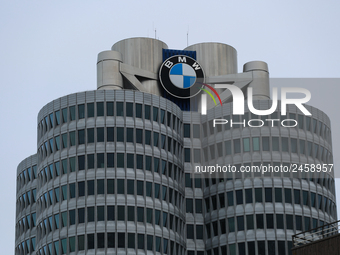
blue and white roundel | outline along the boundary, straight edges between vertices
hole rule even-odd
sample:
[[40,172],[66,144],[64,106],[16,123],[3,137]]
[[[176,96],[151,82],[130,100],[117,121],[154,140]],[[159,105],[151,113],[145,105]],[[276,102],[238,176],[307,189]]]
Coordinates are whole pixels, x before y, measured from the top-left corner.
[[170,71],[169,76],[172,83],[176,86],[180,88],[188,88],[195,84],[196,78],[196,73],[194,69],[190,66],[186,64],[182,63],[178,63],[173,66]]

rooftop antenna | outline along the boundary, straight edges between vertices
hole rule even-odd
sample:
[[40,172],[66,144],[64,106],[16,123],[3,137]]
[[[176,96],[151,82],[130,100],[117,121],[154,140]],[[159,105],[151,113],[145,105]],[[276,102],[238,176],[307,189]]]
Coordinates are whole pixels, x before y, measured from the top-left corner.
[[157,39],[156,36],[156,27],[155,30],[155,39]]
[[187,48],[188,46],[188,39],[189,31],[189,27],[188,25],[187,36]]

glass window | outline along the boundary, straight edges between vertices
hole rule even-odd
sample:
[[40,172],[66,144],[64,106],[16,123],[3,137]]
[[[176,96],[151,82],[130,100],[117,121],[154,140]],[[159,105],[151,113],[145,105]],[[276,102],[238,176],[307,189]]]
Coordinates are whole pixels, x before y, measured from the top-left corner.
[[238,229],[236,230],[240,231],[243,231],[244,229],[244,216],[237,216],[237,227]]
[[137,195],[139,195],[143,196],[144,191],[143,182],[144,181],[137,181]]
[[70,210],[69,213],[69,221],[70,225],[74,225],[75,223],[75,210]]
[[117,182],[117,192],[118,194],[122,194],[126,193],[124,191],[125,189],[124,185],[125,187],[124,183],[124,179],[118,179]]
[[85,209],[83,208],[79,208],[78,211],[78,221],[79,225],[80,223],[84,223],[85,221]]
[[124,168],[124,153],[117,153],[117,167],[122,168]]
[[73,120],[75,120],[75,106],[70,106],[72,107],[69,107],[70,114],[70,118],[71,122]]
[[183,126],[184,132],[183,130],[184,134],[184,137],[189,138],[190,138],[190,124],[184,124]]
[[117,127],[117,141],[120,142],[124,142],[124,128],[122,127]]
[[291,138],[291,152],[293,153],[297,153],[297,139]]
[[117,209],[118,216],[118,220],[124,221],[125,219],[125,206],[118,206],[118,211]]
[[193,199],[188,199],[187,197],[186,202],[186,213],[193,213]]
[[147,250],[151,250],[152,252],[153,248],[153,236],[151,235],[147,235]]
[[85,239],[84,235],[79,235],[78,238],[78,251],[81,251],[85,249]]
[[289,189],[285,188],[285,203],[292,203],[291,189]]
[[158,108],[157,107],[153,107],[153,121],[158,122]]
[[296,189],[294,189],[294,203],[296,204],[300,204],[300,190]]
[[144,105],[144,115],[145,119],[151,120],[150,119],[150,106],[148,105]]
[[78,119],[82,119],[85,118],[85,112],[84,108],[85,108],[84,104],[80,104],[79,106],[78,104]]
[[250,150],[250,145],[249,138],[243,138],[243,151],[245,152],[249,152]]
[[107,206],[107,221],[114,221],[115,217],[113,216],[115,216],[114,211],[114,206]]
[[225,142],[225,147],[226,155],[231,155],[232,151],[231,153],[231,141],[230,140]]
[[82,156],[78,156],[78,170],[84,170],[85,168],[85,155],[80,155]]
[[145,144],[147,145],[151,145],[151,131],[147,130],[145,130]]
[[256,221],[257,229],[263,229],[264,227],[263,214],[256,214]]
[[114,127],[107,127],[107,142],[113,142],[114,140]]
[[97,142],[104,142],[104,128],[102,127],[98,128],[97,129]]
[[296,229],[297,230],[303,231],[302,230],[302,216],[300,216],[296,215],[295,217],[296,221],[295,219],[296,225],[295,223]]
[[138,249],[140,249],[144,250],[144,234],[138,234]]
[[106,108],[107,116],[113,116],[114,114],[114,106],[113,102],[107,102],[106,104]]
[[306,231],[311,229],[310,222],[310,217],[304,217],[305,229],[304,230]]
[[76,144],[75,131],[73,131],[69,133],[70,139],[70,146],[74,146]]
[[274,227],[274,218],[273,214],[266,214],[266,219],[267,229],[273,229]]
[[234,217],[230,217],[232,218],[228,218],[228,227],[229,233],[234,232],[235,232],[235,222]]
[[247,226],[247,230],[251,230],[254,229],[254,222],[253,215],[246,215]]
[[260,202],[261,204],[263,200],[262,199],[262,188],[255,188],[255,202]]
[[70,194],[70,198],[75,198],[76,197],[75,190],[75,183],[70,183],[69,186]]
[[110,194],[114,194],[114,180],[112,179],[108,179],[107,182],[107,193]]
[[87,183],[87,192],[88,196],[93,195],[94,195],[94,180],[88,180]]
[[110,168],[114,167],[114,153],[107,153],[107,167]]
[[115,233],[107,233],[107,242],[108,248],[114,248],[115,246]]
[[141,129],[136,129],[136,143],[144,144],[143,143],[143,132],[142,134],[143,130]]
[[144,207],[137,207],[137,221],[140,222],[144,222]]
[[117,102],[116,105],[116,115],[119,116],[124,116],[124,107],[123,102]]
[[137,103],[135,105],[136,111],[135,115],[136,113],[136,118],[141,118],[142,116],[142,105]]
[[87,222],[94,222],[94,207],[87,207],[87,218],[88,218]]
[[272,137],[272,150],[275,151],[279,151],[279,137]]
[[63,108],[62,111],[62,123],[66,123],[68,119],[67,114],[67,108]]
[[284,229],[284,225],[283,214],[276,214],[276,220],[277,228],[280,229]]
[[260,149],[259,137],[253,137],[252,139],[253,147],[253,151],[259,151]]
[[269,137],[262,137],[262,150],[264,151],[268,151],[270,150],[269,141]]
[[78,197],[81,197],[85,195],[85,183],[83,180],[82,182],[78,182]]
[[252,194],[252,190],[251,188],[249,189],[245,189],[245,193],[246,203],[252,203],[253,201]]
[[104,206],[97,206],[97,221],[104,221]]
[[94,249],[94,234],[88,234],[87,237],[87,248],[90,249]]
[[275,202],[280,203],[282,202],[282,188],[275,188]]
[[241,151],[240,139],[234,139],[233,141],[234,149],[234,153],[240,153]]
[[97,194],[104,194],[104,179],[97,179]]
[[97,109],[97,117],[102,116],[104,116],[104,102],[98,102],[96,103]]
[[272,188],[265,188],[265,202],[270,202],[271,204],[272,200]]
[[286,225],[287,229],[293,230],[293,215],[288,215],[287,213],[286,217],[286,221],[287,227]]
[[127,128],[126,130],[126,134],[127,142],[132,142],[133,144],[134,140],[133,133],[134,133],[134,129],[132,128]]
[[135,233],[128,233],[128,248],[133,248],[134,250],[135,246]]
[[288,142],[288,138],[286,137],[281,137],[282,147],[282,151],[284,152],[288,152],[289,151]]
[[87,103],[87,116],[88,118],[93,117],[94,117],[94,103]]
[[[61,254],[66,254],[67,252],[67,238],[63,238],[65,239],[61,239]],[[45,253],[46,255],[46,252]]]
[[184,150],[184,154],[185,162],[190,162],[190,148],[185,148]]
[[90,143],[94,143],[94,128],[89,128],[91,129],[87,129],[87,141],[88,145]]
[[104,153],[97,153],[97,168],[104,168]]
[[236,193],[236,199],[237,205],[242,204],[243,204],[243,194],[242,190],[237,190]]
[[202,207],[203,209],[202,203],[202,199],[195,199],[195,213],[202,213]]
[[127,194],[135,195],[134,194],[134,180],[127,180]]
[[146,182],[146,196],[151,197],[152,197],[152,183],[150,182]]
[[231,191],[227,192],[227,198],[228,206],[233,206],[234,205],[233,192],[234,191]]

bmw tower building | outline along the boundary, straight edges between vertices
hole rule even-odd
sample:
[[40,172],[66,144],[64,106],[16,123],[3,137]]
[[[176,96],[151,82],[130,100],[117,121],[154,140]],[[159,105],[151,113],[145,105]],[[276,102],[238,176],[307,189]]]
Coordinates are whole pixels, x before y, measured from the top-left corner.
[[[253,112],[271,109],[276,101],[270,95],[268,65],[260,60],[244,64],[242,73],[237,71],[237,53],[233,47],[220,43],[199,43],[180,50],[172,50],[162,41],[149,38],[132,38],[117,42],[110,50],[99,53],[97,64],[97,90],[81,92],[64,96],[44,105],[37,116],[37,152],[24,160],[17,167],[16,224],[15,255],[105,254],[234,255],[291,255],[292,235],[336,221],[336,212],[330,120],[326,114],[311,106],[305,105],[298,107],[290,103],[284,110],[279,100],[271,114],[263,115]],[[244,103],[236,105],[235,94],[244,96]]]

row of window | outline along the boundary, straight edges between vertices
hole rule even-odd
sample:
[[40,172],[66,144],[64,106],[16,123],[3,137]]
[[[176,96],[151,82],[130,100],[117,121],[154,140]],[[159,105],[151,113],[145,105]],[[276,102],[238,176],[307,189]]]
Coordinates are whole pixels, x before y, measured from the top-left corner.
[[36,238],[34,237],[30,239],[28,239],[24,241],[16,247],[16,251],[15,254],[18,255],[33,254],[36,248]]
[[205,198],[206,212],[212,211],[230,206],[241,205],[251,203],[285,203],[296,204],[304,206],[312,207],[322,211],[326,212],[334,217],[336,214],[336,206],[334,202],[330,199],[326,197],[316,193],[298,189],[282,188],[251,188],[247,189],[244,189],[223,193]]
[[46,235],[64,227],[69,227],[73,225],[86,223],[97,222],[123,221],[147,224],[168,228],[181,235],[183,233],[184,223],[180,218],[172,214],[159,210],[145,207],[125,206],[112,206],[109,205],[105,206],[89,206],[85,208],[80,208],[62,212],[59,214],[55,214],[45,219],[38,224],[37,231],[37,237],[39,241]]
[[[209,127],[209,135],[213,135],[218,132],[222,132],[224,126],[226,131],[231,129],[231,122],[233,123],[232,128],[238,128],[247,127],[249,119],[261,119],[263,122],[263,126],[279,126],[279,122],[283,120],[288,119],[296,120],[297,124],[296,128],[308,131],[317,135],[321,137],[330,143],[331,143],[331,129],[322,122],[308,116],[300,115],[301,114],[290,113],[286,116],[282,116],[278,117],[278,112],[274,112],[271,116],[262,116],[260,117],[252,114],[246,113],[242,116],[236,115],[222,117],[228,121],[228,123],[224,125],[218,125],[214,126],[213,120],[211,120],[207,123],[203,123],[202,128],[203,133],[203,137],[208,137],[208,125]],[[194,123],[192,131],[190,126],[184,127],[184,137],[200,138],[200,131],[199,127],[195,127]],[[260,125],[259,121],[255,122],[255,121],[250,125]],[[288,121],[287,125],[294,125],[294,121]],[[275,121],[266,121],[266,119],[271,119]],[[191,124],[184,124],[189,125]]]
[[[207,250],[207,255],[247,255],[271,255],[275,254],[280,255],[286,255],[287,250],[288,255],[292,255],[291,247],[292,249],[292,241],[287,241],[287,246],[285,241],[277,241],[271,240],[269,241],[256,241],[240,242],[232,244],[222,246]],[[195,255],[195,252],[188,251],[187,255]],[[204,255],[198,253],[196,255]]]
[[16,227],[16,237],[19,237],[20,235],[28,230],[33,229],[36,225],[36,213],[32,213],[24,217],[17,222]]
[[[322,146],[312,142],[294,138],[282,137],[248,137],[246,138],[241,138],[225,141],[223,147],[223,141],[203,148],[204,156],[206,162],[220,157],[224,157],[227,155],[232,155],[240,153],[263,152],[263,151],[274,152],[281,152],[294,153],[307,156],[312,157],[326,163],[332,163],[332,153]],[[193,162],[198,163],[202,162],[201,153],[201,149],[193,149]],[[189,148],[185,148],[184,155],[185,162],[191,162],[191,158],[192,156]]]
[[[283,177],[292,178],[296,178],[307,181],[314,182],[316,186],[318,184],[330,190],[335,195],[335,183],[333,177],[323,172],[317,173],[319,172],[309,173],[305,172],[299,173],[294,173],[293,175],[289,172],[284,172],[282,177],[281,171],[275,172],[273,173],[269,171],[263,174],[257,171],[252,174],[251,172],[244,172],[243,174],[239,170],[242,164],[235,164],[236,173],[226,173],[226,175],[218,178],[201,178],[197,175],[196,178],[191,178],[191,173],[185,173],[185,187],[192,188],[202,188],[202,180],[204,180],[205,187],[210,187],[211,185],[215,185],[222,182],[239,179],[257,177],[276,177],[280,178]],[[281,163],[283,167],[290,167],[290,163],[286,163],[274,162],[275,163],[267,162],[263,162],[262,165],[267,166],[280,167]],[[261,162],[254,162],[253,166],[258,167],[261,165]],[[252,166],[250,163],[244,163],[243,166]]]
[[[72,131],[68,133],[65,133],[50,139],[41,145],[38,151],[39,155],[43,158],[58,151],[75,145],[90,144],[95,142],[95,136],[96,138],[96,142],[115,142],[113,141],[122,142],[134,143],[134,140],[137,144],[148,145],[152,145],[155,147],[166,150],[178,156],[182,154],[182,146],[177,140],[154,131],[139,129],[119,127],[101,127],[99,128],[91,128],[78,130],[76,136],[76,131]],[[94,134],[96,129],[96,135]]]
[[[81,235],[65,238],[50,243],[40,249],[38,255],[54,255],[67,254],[73,252],[96,249],[113,248],[119,248],[137,249],[158,252],[162,254],[174,254],[175,250],[177,250],[177,254],[184,254],[184,248],[178,244],[165,238],[152,235],[131,233],[124,233],[120,232],[116,233],[112,232],[101,233]],[[23,244],[18,246],[18,255],[25,254],[24,251],[35,251],[35,245],[30,249]]]
[[30,205],[35,203],[36,201],[36,189],[34,189],[27,191],[28,192],[22,194],[17,200],[17,206],[16,204],[17,214],[23,210],[25,208]]
[[[143,105],[138,103],[125,102],[117,102],[115,107],[116,111],[114,111],[114,102],[106,102],[106,109],[104,109],[104,102],[96,102],[96,117],[107,116],[115,116],[129,117],[142,118],[147,120],[151,120],[168,126],[175,130],[179,133],[181,133],[181,128],[180,128],[182,124],[179,118],[164,110],[154,106],[147,105]],[[85,111],[85,104],[80,104],[76,107],[77,106],[71,106],[68,108],[64,108],[56,111],[44,117],[41,121],[38,126],[39,134],[39,139],[46,132],[51,129],[64,123],[78,119],[90,118],[95,117],[94,103],[87,103]]]
[[[178,191],[160,184],[146,181],[136,180],[114,179],[107,179],[106,181],[107,187],[104,186],[105,180],[103,179],[98,179],[96,187],[97,195],[106,194],[122,194],[142,196],[148,197],[165,201],[167,201],[175,206],[179,208],[183,208],[183,203],[184,199],[180,192]],[[40,211],[59,202],[78,197],[90,196],[95,195],[95,184],[94,180],[88,180],[87,182],[83,181],[66,185],[52,189],[40,196],[38,204]],[[77,187],[77,194],[76,191],[76,185]]]
[[[212,237],[239,231],[243,231],[261,229],[284,229],[298,231],[306,231],[322,226],[327,223],[320,220],[318,223],[318,219],[309,217],[296,215],[286,214],[250,214],[252,215],[239,216],[223,219],[206,224],[205,226],[207,238],[212,238]],[[195,239],[194,231],[188,231],[193,229],[194,225],[187,225],[187,239]]]
[[122,153],[98,153],[94,154],[81,155],[77,157],[66,158],[49,165],[39,172],[38,177],[40,186],[53,179],[64,174],[75,172],[76,170],[81,171],[86,169],[103,168],[115,168],[113,167],[122,168],[129,168],[150,171],[167,176],[179,182],[182,178],[183,174],[180,167],[166,160],[155,157],[147,156],[149,155]]
[[21,187],[22,187],[26,184],[35,179],[36,179],[37,175],[37,166],[35,165],[33,166],[28,168],[21,172],[19,176],[18,174],[17,181],[17,191],[19,191]]

